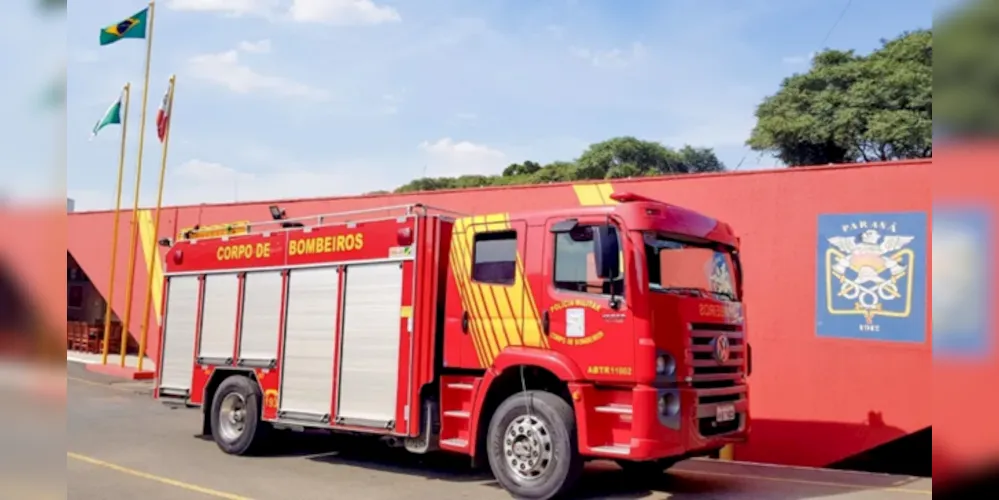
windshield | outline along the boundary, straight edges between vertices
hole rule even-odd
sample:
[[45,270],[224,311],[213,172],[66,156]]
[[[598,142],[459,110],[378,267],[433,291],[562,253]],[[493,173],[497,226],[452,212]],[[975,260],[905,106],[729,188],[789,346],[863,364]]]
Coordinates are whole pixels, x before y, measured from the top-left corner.
[[693,296],[713,298],[726,301],[738,301],[737,271],[732,252],[719,246],[706,245],[683,242],[653,233],[645,233],[644,240],[650,290],[668,293],[679,293]]

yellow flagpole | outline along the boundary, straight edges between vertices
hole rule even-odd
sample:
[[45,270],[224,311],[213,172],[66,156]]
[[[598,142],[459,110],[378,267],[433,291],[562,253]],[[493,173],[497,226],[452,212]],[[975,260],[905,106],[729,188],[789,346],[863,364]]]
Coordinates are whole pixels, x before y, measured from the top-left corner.
[[153,38],[155,1],[149,1],[149,23],[147,39],[144,85],[143,88],[140,130],[138,141],[138,156],[132,216],[132,228],[130,244],[130,251],[128,265],[128,281],[126,287],[126,300],[120,352],[120,366],[125,367],[126,354],[130,328],[136,259],[135,255],[138,237],[138,213],[141,183],[141,179],[146,120],[151,57]]
[[106,365],[109,352],[110,331],[115,281],[115,272],[117,260],[117,248],[119,232],[120,214],[126,148],[127,130],[130,102],[130,83],[126,83],[123,89],[123,119],[121,125],[121,140],[116,191],[116,200],[111,249],[111,260],[109,284],[104,326],[101,364]]
[[176,75],[170,75],[166,108],[167,124],[164,132],[157,198],[152,236],[153,236],[153,255],[149,262],[147,277],[150,285],[147,290],[145,304],[143,308],[143,316],[138,356],[138,363],[137,370],[142,371],[143,363],[147,345],[150,309],[153,292],[153,278],[154,266],[159,260],[159,252],[157,248],[165,175],[167,165],[168,149],[173,120],[173,109]]

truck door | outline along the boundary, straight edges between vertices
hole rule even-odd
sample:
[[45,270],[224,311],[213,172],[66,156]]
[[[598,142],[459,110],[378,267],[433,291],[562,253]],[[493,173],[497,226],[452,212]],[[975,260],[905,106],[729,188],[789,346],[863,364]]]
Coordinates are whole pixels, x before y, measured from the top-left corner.
[[623,248],[624,240],[618,227],[602,218],[591,221],[554,218],[546,222],[543,264],[544,284],[539,287],[542,328],[547,330],[549,348],[568,354],[589,377],[604,380],[627,380],[633,377],[635,346],[633,330],[633,318],[625,291],[623,252],[619,253],[619,271],[614,279],[598,278],[595,234],[600,226],[608,228],[610,237],[615,238],[619,248]]
[[[540,339],[524,333],[524,315],[528,308],[525,302],[525,285],[523,259],[526,250],[527,224],[522,220],[511,220],[504,214],[459,219],[455,221],[450,252],[451,271],[448,281],[447,319],[445,329],[445,366],[452,368],[483,368],[489,366],[498,354],[510,345],[538,344]],[[533,336],[540,337],[536,330]]]

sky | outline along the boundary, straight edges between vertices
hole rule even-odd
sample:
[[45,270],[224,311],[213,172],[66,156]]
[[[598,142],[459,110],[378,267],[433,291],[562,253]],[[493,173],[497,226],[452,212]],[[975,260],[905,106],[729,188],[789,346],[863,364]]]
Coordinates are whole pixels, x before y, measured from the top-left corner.
[[[177,81],[164,203],[185,204],[355,194],[397,187],[416,177],[498,173],[512,162],[573,160],[591,143],[627,134],[673,147],[711,147],[730,169],[774,168],[777,161],[743,146],[754,124],[754,108],[788,76],[808,69],[810,54],[825,47],[869,52],[903,31],[931,27],[934,0],[628,0],[159,0],[156,5],[140,201],[144,206],[154,205],[162,148],[155,135],[154,116],[173,73]],[[132,83],[123,206],[130,207],[137,162],[145,45],[140,39],[98,47],[99,29],[140,11],[146,4],[137,0],[71,1],[65,25],[68,44],[61,47],[68,74],[65,126],[67,154],[66,190],[79,210],[113,208],[121,129],[110,126],[90,141],[90,130],[127,81]],[[1,20],[8,43],[17,43],[51,23],[35,15],[30,21]],[[1,126],[8,132],[45,119],[26,100]],[[35,144],[35,148],[11,148],[0,168],[28,164],[47,148]],[[27,172],[17,195],[31,194],[33,172]],[[28,68],[38,60],[21,53],[14,62]],[[12,87],[38,84],[6,81],[0,90],[10,93]]]

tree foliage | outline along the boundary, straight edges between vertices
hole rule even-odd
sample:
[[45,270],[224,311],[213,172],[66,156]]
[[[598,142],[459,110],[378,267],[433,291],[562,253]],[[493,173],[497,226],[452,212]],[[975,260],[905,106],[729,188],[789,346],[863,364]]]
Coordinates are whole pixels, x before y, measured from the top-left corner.
[[937,105],[937,117],[940,131],[948,135],[999,137],[999,60],[996,56],[996,49],[999,45],[999,2],[984,0],[972,0],[964,3],[935,23],[935,33],[939,54],[934,67],[934,92]]
[[678,150],[671,149],[657,142],[640,140],[633,137],[619,137],[591,145],[575,162],[557,161],[544,165],[531,161],[511,164],[504,169],[501,175],[491,176],[475,175],[441,178],[418,178],[400,187],[395,192],[429,191],[502,185],[529,184],[636,177],[687,173],[716,172],[724,171],[725,167],[711,148],[696,148],[688,145]]
[[656,142],[643,141],[630,137],[619,137],[590,146],[577,161],[580,176],[588,179],[611,178],[620,178],[685,173],[716,172],[724,169],[711,149],[685,147],[679,151],[670,149]]
[[931,30],[918,30],[882,42],[881,48],[866,56],[860,56],[851,51],[827,50],[815,56],[809,72],[786,78],[775,95],[766,98],[756,111],[757,123],[747,143],[753,150],[770,152],[789,166],[878,161],[930,157],[932,152],[933,44]]

